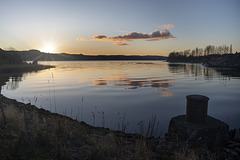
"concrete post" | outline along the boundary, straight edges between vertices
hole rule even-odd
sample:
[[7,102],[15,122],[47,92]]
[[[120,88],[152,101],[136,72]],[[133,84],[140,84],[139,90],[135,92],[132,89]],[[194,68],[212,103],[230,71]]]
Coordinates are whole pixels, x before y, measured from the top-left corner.
[[212,149],[228,145],[229,139],[229,126],[225,123],[221,121],[207,115],[208,103],[209,98],[205,96],[199,95],[186,95],[187,100],[187,104],[186,115],[181,115],[174,117],[170,120],[167,137],[166,135],[167,140],[184,144],[187,144],[188,147],[193,147],[193,148],[201,146],[207,146]]
[[186,115],[186,119],[188,122],[195,123],[205,123],[206,121],[207,116],[208,102],[209,98],[205,96],[201,95],[188,95],[187,97],[186,95],[187,101]]

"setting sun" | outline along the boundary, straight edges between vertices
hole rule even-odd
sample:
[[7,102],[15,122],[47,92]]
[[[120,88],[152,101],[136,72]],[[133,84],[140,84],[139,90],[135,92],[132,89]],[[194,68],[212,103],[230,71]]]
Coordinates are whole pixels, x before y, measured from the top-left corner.
[[55,47],[54,47],[51,45],[45,45],[43,49],[42,48],[42,52],[49,53],[55,53]]

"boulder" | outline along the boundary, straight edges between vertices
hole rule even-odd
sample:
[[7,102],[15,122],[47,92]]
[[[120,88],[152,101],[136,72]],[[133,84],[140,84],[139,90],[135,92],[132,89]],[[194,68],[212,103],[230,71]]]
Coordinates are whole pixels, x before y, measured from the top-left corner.
[[221,147],[227,145],[229,140],[228,131],[229,133],[229,126],[225,123],[212,117],[208,116],[206,118],[206,122],[204,123],[193,123],[186,120],[186,115],[181,115],[179,116],[173,117],[170,121],[168,131],[167,138],[170,142],[171,141],[182,143],[190,147],[197,147],[206,146],[210,148]]

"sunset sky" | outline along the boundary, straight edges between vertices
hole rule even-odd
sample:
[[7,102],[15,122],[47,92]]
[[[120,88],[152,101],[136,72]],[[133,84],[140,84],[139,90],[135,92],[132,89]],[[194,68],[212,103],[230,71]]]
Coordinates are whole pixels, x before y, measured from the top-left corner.
[[91,55],[102,54],[109,55],[113,54],[130,55],[161,55],[166,56],[172,51],[179,51],[187,49],[193,49],[196,47],[204,48],[208,45],[212,45],[219,46],[224,44],[233,46],[233,52],[240,51],[240,0],[140,0],[0,0],[0,48],[6,49],[11,46],[18,50],[22,50],[37,49],[41,51],[53,51],[59,53],[79,53]]

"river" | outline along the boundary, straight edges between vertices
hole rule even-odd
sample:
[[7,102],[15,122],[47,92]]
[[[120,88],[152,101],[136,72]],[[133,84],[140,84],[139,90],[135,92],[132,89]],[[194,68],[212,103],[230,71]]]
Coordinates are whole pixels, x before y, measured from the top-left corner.
[[207,96],[210,98],[208,105],[208,115],[209,115],[229,124],[230,128],[240,128],[240,76],[233,74],[228,70],[223,73],[203,66],[199,64],[171,63],[163,61],[53,61],[51,62],[39,62],[40,64],[51,65],[55,65],[55,68],[29,73],[19,75],[11,76],[8,82],[2,88],[1,93],[7,97],[15,99],[18,101],[32,104],[50,111],[59,113],[87,123],[94,126],[99,126],[134,133],[146,133],[149,123],[154,125],[154,136],[163,136],[167,131],[169,122],[172,117],[186,113],[186,96],[192,94],[199,94]]

